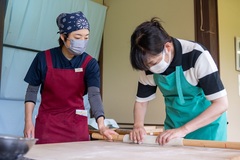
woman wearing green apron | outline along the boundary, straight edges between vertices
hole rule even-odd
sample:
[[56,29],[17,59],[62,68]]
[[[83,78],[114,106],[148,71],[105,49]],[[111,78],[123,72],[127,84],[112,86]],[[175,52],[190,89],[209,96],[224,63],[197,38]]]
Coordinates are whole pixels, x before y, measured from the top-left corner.
[[136,28],[131,37],[131,44],[130,59],[133,68],[140,71],[140,76],[138,86],[137,96],[134,107],[134,126],[133,130],[130,134],[131,139],[139,143],[143,140],[143,136],[146,132],[144,128],[144,119],[147,108],[148,102],[155,98],[156,90],[158,87],[164,96],[166,116],[164,123],[164,132],[160,133],[156,140],[158,143],[163,145],[172,139],[182,137],[188,139],[215,140],[222,141],[226,141],[227,137],[227,125],[226,112],[228,105],[227,93],[221,81],[217,67],[208,50],[203,46],[195,42],[170,37],[161,25],[157,18],[153,18],[151,21],[147,21],[141,24]]

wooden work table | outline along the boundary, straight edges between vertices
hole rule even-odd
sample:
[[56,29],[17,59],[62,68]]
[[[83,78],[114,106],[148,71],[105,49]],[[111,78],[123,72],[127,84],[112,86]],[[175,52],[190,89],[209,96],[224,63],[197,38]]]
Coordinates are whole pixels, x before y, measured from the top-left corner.
[[134,160],[149,160],[153,159],[170,160],[227,160],[225,159],[234,160],[240,160],[240,150],[227,149],[207,148],[199,147],[177,146],[166,146],[139,144],[128,143],[118,142],[109,142],[102,140],[97,140],[95,141],[80,142],[62,143],[49,144],[35,145],[25,156],[25,157],[36,160],[82,160],[86,159],[103,160],[125,159]]

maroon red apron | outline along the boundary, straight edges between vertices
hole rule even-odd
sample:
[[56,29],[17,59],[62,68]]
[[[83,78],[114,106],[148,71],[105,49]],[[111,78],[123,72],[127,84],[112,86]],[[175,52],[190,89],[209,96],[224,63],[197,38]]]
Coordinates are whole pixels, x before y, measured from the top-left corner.
[[87,116],[84,116],[76,114],[76,109],[84,110],[83,97],[85,89],[84,79],[85,69],[88,63],[92,57],[88,55],[80,67],[76,69],[65,69],[53,68],[52,60],[51,55],[49,50],[45,52],[47,65],[47,71],[43,90],[41,94],[41,101],[35,127],[35,137],[38,138],[37,144],[50,143],[66,142],[81,141],[88,141],[89,139],[88,123]]

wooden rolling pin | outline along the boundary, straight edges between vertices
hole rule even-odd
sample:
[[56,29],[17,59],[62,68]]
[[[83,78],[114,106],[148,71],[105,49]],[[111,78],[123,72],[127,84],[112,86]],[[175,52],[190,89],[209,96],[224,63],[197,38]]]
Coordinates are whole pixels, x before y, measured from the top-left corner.
[[[220,141],[202,140],[197,140],[178,138],[174,138],[176,139],[173,139],[165,145],[176,146],[176,145],[183,146],[191,146],[200,147],[217,148],[236,149],[240,150],[240,142],[226,142]],[[113,135],[113,140],[116,141],[126,142],[130,143],[132,142],[129,138],[129,134],[125,134],[127,135]],[[153,136],[145,135],[144,137],[143,144],[159,144],[155,142],[157,136]],[[92,138],[97,139],[107,140],[105,139],[107,138],[98,133],[93,133],[92,136]]]
[[[130,134],[131,130],[132,129],[112,129],[119,134],[123,135],[128,134]],[[160,129],[156,129],[152,131],[148,131],[147,134],[150,135],[158,136],[161,132]],[[89,130],[89,132],[90,134],[95,133],[100,133],[99,130]]]

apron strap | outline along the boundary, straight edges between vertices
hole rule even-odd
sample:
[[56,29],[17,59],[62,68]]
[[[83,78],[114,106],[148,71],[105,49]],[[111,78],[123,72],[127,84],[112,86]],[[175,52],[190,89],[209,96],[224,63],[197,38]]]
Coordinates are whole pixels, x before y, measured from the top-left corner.
[[180,72],[180,66],[176,66],[176,83],[178,95],[180,100],[180,104],[184,104],[185,102],[182,91],[181,83]]
[[53,68],[52,61],[51,54],[50,50],[46,50],[45,52],[47,67],[49,68]]
[[81,66],[83,68],[85,68],[89,62],[92,58],[90,55],[87,55],[84,61]]

